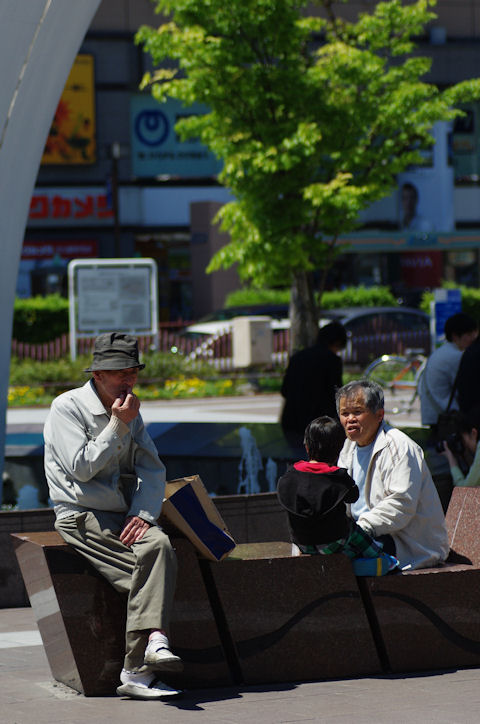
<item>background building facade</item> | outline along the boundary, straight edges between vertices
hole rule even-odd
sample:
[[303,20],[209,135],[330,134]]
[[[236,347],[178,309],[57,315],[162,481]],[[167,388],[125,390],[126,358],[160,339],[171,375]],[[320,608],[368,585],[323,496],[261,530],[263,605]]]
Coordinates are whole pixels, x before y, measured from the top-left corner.
[[[71,258],[147,256],[156,259],[159,273],[159,320],[192,319],[222,305],[226,293],[240,284],[234,271],[205,275],[204,266],[212,251],[226,239],[210,225],[215,210],[229,199],[228,191],[217,184],[218,163],[199,142],[181,143],[174,133],[175,119],[186,111],[172,103],[160,106],[138,88],[142,77],[150,65],[149,57],[133,43],[134,34],[141,24],[158,25],[160,21],[150,0],[103,0],[84,40],[56,114],[33,195],[17,287],[20,296],[66,289],[65,265]],[[440,124],[435,130],[437,141],[428,166],[403,174],[395,193],[374,205],[362,215],[363,229],[343,241],[347,248],[330,274],[329,285],[385,283],[409,303],[418,301],[420,290],[436,286],[445,278],[472,285],[479,284],[480,214],[480,104],[471,104],[466,117],[452,127]],[[432,57],[432,68],[427,80],[444,87],[464,79],[480,76],[480,0],[439,0],[436,10],[438,18],[419,43],[418,53]],[[347,17],[372,8],[371,0],[340,6]]]

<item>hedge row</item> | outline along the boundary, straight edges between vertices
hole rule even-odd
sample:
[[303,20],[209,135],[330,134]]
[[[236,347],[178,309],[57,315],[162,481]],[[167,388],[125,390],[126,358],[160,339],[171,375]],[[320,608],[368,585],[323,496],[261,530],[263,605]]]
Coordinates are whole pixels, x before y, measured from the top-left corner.
[[15,300],[12,337],[16,340],[33,344],[39,344],[56,339],[69,330],[69,304],[67,299],[58,294],[43,297],[39,296],[31,298]]
[[[321,308],[326,310],[335,308],[369,306],[396,306],[398,302],[388,287],[382,286],[366,287],[361,285],[346,288],[342,290],[327,291],[323,293],[321,300]],[[290,290],[284,290],[244,288],[233,292],[228,295],[225,303],[225,307],[263,304],[288,304],[290,299]]]

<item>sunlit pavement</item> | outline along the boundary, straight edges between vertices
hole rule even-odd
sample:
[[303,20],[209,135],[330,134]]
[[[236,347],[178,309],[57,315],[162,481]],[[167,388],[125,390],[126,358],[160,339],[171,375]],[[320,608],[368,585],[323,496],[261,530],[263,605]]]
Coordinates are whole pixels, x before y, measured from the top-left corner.
[[[197,398],[174,400],[144,401],[141,405],[141,413],[145,423],[158,422],[245,422],[274,423],[279,421],[283,400],[280,394],[260,394],[233,397]],[[415,401],[411,411],[406,410],[408,401],[400,395],[392,396],[386,392],[385,401],[386,416],[394,426],[420,426],[420,409],[418,397]],[[34,427],[43,426],[49,408],[12,408],[7,411],[7,427],[18,426]]]

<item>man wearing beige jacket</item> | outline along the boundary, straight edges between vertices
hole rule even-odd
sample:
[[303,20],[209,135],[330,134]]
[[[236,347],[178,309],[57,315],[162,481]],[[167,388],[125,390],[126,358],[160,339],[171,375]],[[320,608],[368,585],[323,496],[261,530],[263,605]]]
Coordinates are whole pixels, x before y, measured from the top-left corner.
[[339,457],[338,466],[346,468],[360,489],[360,498],[351,507],[351,515],[363,529],[375,539],[383,543],[386,552],[397,557],[402,569],[431,567],[445,560],[449,551],[448,539],[442,506],[421,448],[405,434],[384,422],[384,397],[382,388],[376,383],[369,380],[352,381],[339,389],[336,396],[338,413],[347,437]]

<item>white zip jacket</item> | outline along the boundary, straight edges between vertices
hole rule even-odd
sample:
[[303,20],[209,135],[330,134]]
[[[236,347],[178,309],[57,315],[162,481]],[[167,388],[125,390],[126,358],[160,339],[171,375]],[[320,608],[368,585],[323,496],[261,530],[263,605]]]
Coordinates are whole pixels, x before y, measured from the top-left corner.
[[[369,510],[359,517],[358,524],[374,537],[387,534],[391,535],[396,544],[396,555],[402,567],[420,568],[431,567],[446,559],[449,551],[448,538],[442,506],[421,448],[405,434],[383,422],[376,437],[366,476],[365,487],[365,498]],[[352,476],[353,458],[356,443],[347,439],[340,454],[338,465],[346,468]]]
[[54,505],[57,519],[77,511],[97,509],[115,512],[124,512],[126,516],[138,516],[150,523],[155,523],[160,513],[165,491],[165,469],[152,440],[146,431],[140,414],[128,424],[107,413],[91,380],[81,387],[64,393],[53,401],[44,429],[45,451],[45,471],[49,489],[50,498]]

